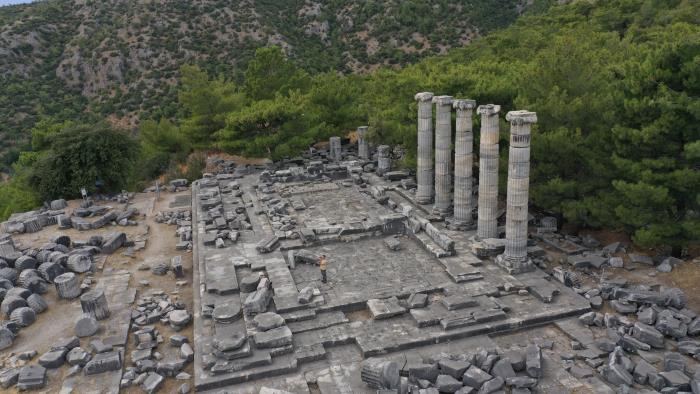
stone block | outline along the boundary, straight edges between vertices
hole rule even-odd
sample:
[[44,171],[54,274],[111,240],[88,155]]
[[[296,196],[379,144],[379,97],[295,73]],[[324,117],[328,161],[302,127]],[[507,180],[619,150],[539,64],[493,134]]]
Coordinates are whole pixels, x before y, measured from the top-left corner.
[[686,391],[690,389],[690,378],[682,372],[678,370],[671,371],[667,371],[658,373],[664,378],[666,383],[667,387],[672,387],[677,389],[681,391]]
[[105,372],[118,370],[122,368],[122,357],[120,351],[112,351],[110,352],[102,353],[95,355],[95,357],[86,364],[84,368],[84,373],[87,375],[97,374]]
[[20,391],[27,390],[39,389],[44,387],[46,383],[46,369],[39,365],[26,365],[20,369],[20,370],[17,382],[17,387]]
[[536,345],[529,345],[526,349],[526,371],[529,376],[533,378],[540,378],[542,375],[542,356],[540,347]]
[[501,358],[500,360],[496,361],[490,371],[490,374],[497,377],[501,377],[504,379],[510,378],[516,376],[515,372],[512,367],[510,360],[506,358]]
[[283,326],[263,332],[259,332],[254,335],[254,339],[255,343],[258,348],[273,348],[286,346],[292,344],[292,332],[287,326]]
[[477,300],[472,297],[468,295],[458,294],[460,295],[455,295],[446,297],[442,299],[442,304],[449,310],[453,310],[477,306],[478,304]]
[[405,313],[406,309],[399,305],[398,299],[395,297],[391,297],[386,299],[371,299],[367,301],[367,305],[374,319],[384,319],[399,315]]
[[428,298],[427,294],[419,293],[414,293],[409,296],[409,297],[407,301],[407,304],[409,308],[422,308],[426,306],[428,299]]
[[646,324],[640,322],[636,322],[633,328],[632,332],[632,336],[637,339],[655,348],[662,349],[664,348],[664,335],[653,327]]
[[285,320],[279,315],[275,313],[271,312],[267,312],[259,314],[254,317],[253,322],[257,329],[261,331],[268,331],[272,329],[277,328],[285,324]]
[[6,389],[16,384],[18,380],[20,369],[18,368],[7,368],[0,371],[0,387]]
[[414,381],[421,380],[425,380],[431,382],[435,382],[440,372],[437,364],[432,364],[420,363],[418,364],[410,364],[406,367],[408,370],[409,380]]
[[489,394],[498,392],[502,390],[505,384],[505,380],[501,377],[497,377],[484,383],[479,390],[479,394]]
[[469,368],[470,364],[469,362],[458,360],[443,359],[438,361],[438,365],[441,373],[451,376],[456,379],[461,379],[465,371]]
[[440,393],[454,393],[463,387],[462,383],[450,375],[446,375],[438,375],[435,382],[435,386]]
[[462,378],[463,383],[468,386],[473,388],[478,389],[485,383],[494,377],[479,368],[473,365],[472,364],[465,372]]
[[158,390],[162,385],[165,379],[162,375],[154,372],[149,372],[146,376],[145,380],[141,384],[141,388],[149,394],[152,394],[158,391]]
[[115,252],[119,248],[123,246],[126,242],[126,234],[122,232],[114,232],[116,233],[111,233],[105,236],[103,242],[101,250],[103,254],[111,254]]

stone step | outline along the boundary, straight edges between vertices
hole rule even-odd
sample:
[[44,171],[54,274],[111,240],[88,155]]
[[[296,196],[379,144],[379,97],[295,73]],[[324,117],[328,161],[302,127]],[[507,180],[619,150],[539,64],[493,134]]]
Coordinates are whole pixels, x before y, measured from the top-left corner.
[[331,311],[317,314],[315,319],[296,322],[287,324],[293,334],[320,329],[348,322],[348,320],[343,312],[339,311]]
[[419,242],[426,250],[437,258],[449,257],[453,254],[447,251],[446,251],[439,246],[424,232],[421,232],[414,235]]
[[399,305],[397,297],[392,297],[385,299],[371,299],[367,301],[367,305],[374,319],[384,319],[396,316],[405,313],[406,309]]
[[313,345],[299,347],[295,349],[294,354],[299,364],[307,363],[324,359],[326,358],[326,352],[325,347],[321,344],[311,344]]
[[506,313],[500,309],[490,309],[486,310],[479,310],[467,313],[461,316],[457,315],[441,319],[440,324],[444,330],[448,330],[472,325],[484,323],[497,320],[502,320],[507,317]]
[[316,317],[316,311],[313,309],[302,309],[304,310],[299,310],[291,312],[285,313],[279,313],[284,319],[287,324],[297,322],[313,319]]
[[255,352],[252,356],[237,360],[233,360],[227,361],[219,360],[211,369],[212,374],[217,375],[233,372],[237,372],[261,366],[264,366],[272,364],[272,358],[269,352]]
[[211,390],[227,386],[251,381],[263,378],[268,378],[282,375],[296,371],[298,367],[297,359],[293,358],[283,362],[276,362],[272,364],[264,365],[245,370],[233,372],[226,374],[202,377],[201,379],[196,380],[195,387],[195,391],[200,391]]

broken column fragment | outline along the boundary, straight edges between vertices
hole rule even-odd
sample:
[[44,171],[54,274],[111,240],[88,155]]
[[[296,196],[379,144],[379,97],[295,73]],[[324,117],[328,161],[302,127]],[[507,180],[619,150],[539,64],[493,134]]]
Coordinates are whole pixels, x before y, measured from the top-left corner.
[[341,141],[340,137],[334,136],[335,137],[330,137],[329,144],[329,153],[330,159],[337,162],[341,160],[342,159],[341,154]]
[[357,129],[357,133],[358,141],[357,139],[358,149],[358,154],[359,158],[365,160],[369,159],[369,144],[367,138],[367,134],[368,126],[359,126]]
[[110,314],[103,288],[97,288],[87,292],[80,297],[80,301],[83,312],[92,316],[99,320],[109,317]]
[[394,389],[398,388],[400,380],[399,371],[399,367],[396,362],[388,360],[376,358],[369,358],[362,363],[361,376],[362,381],[371,388],[376,389]]
[[57,290],[57,292],[60,298],[69,299],[75,298],[79,296],[81,292],[79,283],[78,278],[73,272],[69,272],[60,275],[54,279],[54,284]]
[[391,166],[390,147],[387,145],[381,145],[377,147],[377,152],[378,162],[376,171],[377,175],[382,176],[386,173],[390,171]]

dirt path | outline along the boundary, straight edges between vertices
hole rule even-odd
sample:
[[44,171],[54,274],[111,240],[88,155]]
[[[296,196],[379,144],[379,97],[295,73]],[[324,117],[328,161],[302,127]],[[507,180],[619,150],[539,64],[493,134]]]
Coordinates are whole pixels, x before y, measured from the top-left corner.
[[[138,288],[137,298],[142,295],[148,295],[155,291],[162,290],[174,300],[180,300],[184,302],[188,311],[192,314],[192,252],[177,251],[175,247],[179,239],[174,235],[177,227],[155,222],[154,218],[158,212],[171,210],[168,205],[174,200],[176,195],[190,193],[188,192],[173,194],[161,194],[161,198],[153,205],[152,213],[148,215],[145,222],[150,228],[146,249],[138,253],[130,270],[133,275],[132,284]],[[164,338],[164,342],[154,349],[162,355],[164,360],[175,359],[179,357],[179,349],[169,346],[169,337],[178,334],[186,336],[192,344],[193,340],[193,324],[188,325],[184,330],[176,332],[167,325],[156,323],[154,325]],[[186,278],[176,280],[172,273],[162,276],[155,275],[149,270],[137,270],[139,264],[145,264],[149,266],[162,261],[168,261],[176,255],[181,255]],[[163,393],[175,393],[183,382],[189,382],[190,386],[194,386],[193,378],[187,381],[167,378],[159,391]],[[129,354],[135,347],[131,337],[127,347],[126,366],[131,365]],[[129,393],[144,393],[140,387],[130,387],[120,392]],[[191,363],[183,370],[189,374],[193,375],[193,364]],[[177,286],[176,282],[184,281],[188,282],[182,286]],[[145,286],[140,283],[144,280],[148,281],[149,285]]]

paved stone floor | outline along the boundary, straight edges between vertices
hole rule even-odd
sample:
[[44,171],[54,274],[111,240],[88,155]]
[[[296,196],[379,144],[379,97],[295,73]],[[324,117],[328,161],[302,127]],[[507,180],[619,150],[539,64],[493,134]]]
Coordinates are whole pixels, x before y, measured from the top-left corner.
[[[371,392],[360,380],[360,366],[363,359],[378,355],[405,360],[449,349],[469,350],[498,345],[490,336],[505,335],[524,328],[541,326],[589,310],[589,303],[568,288],[545,279],[546,275],[541,270],[515,276],[509,275],[491,261],[477,258],[471,251],[473,232],[450,231],[440,222],[433,224],[454,241],[455,255],[437,258],[424,239],[408,231],[396,237],[400,244],[399,250],[390,250],[384,243],[395,234],[382,225],[383,218],[401,213],[403,207],[379,202],[364,188],[341,181],[332,182],[275,184],[274,190],[261,190],[257,173],[237,180],[239,193],[229,193],[226,186],[232,179],[209,180],[206,187],[193,186],[193,220],[197,229],[194,235],[195,282],[201,290],[195,294],[195,386],[199,391],[257,393],[264,387],[294,392],[349,393]],[[225,362],[217,358],[212,341],[240,335],[254,336],[253,317],[245,315],[234,323],[220,324],[209,318],[212,308],[224,303],[242,306],[250,294],[241,290],[241,281],[248,276],[263,271],[270,279],[273,295],[268,311],[275,311],[282,316],[293,335],[292,347],[258,348],[249,337],[250,351],[242,357]],[[246,213],[252,228],[240,230],[237,242],[229,241],[217,248],[208,241],[215,232],[208,210],[212,195],[220,196],[223,216]],[[290,254],[300,249],[329,256],[328,284],[321,283],[318,266],[304,262],[292,264]],[[295,230],[314,230],[319,238],[310,243],[277,229],[278,216],[290,217],[296,223]],[[255,249],[259,241],[274,234],[282,236],[279,245],[272,253],[260,253]],[[422,214],[427,214],[425,208],[415,205],[408,193],[389,192],[395,203],[413,207]],[[413,293],[429,294],[426,307],[409,309],[405,300]],[[298,293],[305,287],[317,288],[320,293],[307,304],[298,304]],[[393,312],[373,316],[367,302],[372,299]],[[282,215],[271,213],[270,206],[281,201],[291,202]],[[565,386],[567,377],[554,374],[551,387]],[[215,374],[210,367],[216,362],[230,368]],[[370,184],[396,187],[372,176]],[[302,201],[305,209],[293,209],[297,199]],[[548,296],[554,296],[551,302],[543,301]]]
[[371,197],[364,193],[359,193],[355,187],[340,187],[336,190],[320,192],[309,192],[295,196],[303,201],[307,209],[293,213],[300,225],[310,228],[341,224],[357,223],[370,218],[376,218],[391,213],[389,209],[376,203]]
[[387,298],[393,296],[407,296],[415,292],[426,292],[436,290],[450,280],[442,266],[413,240],[406,235],[399,237],[402,249],[397,251],[389,250],[384,243],[384,238],[368,238],[349,243],[339,243],[329,244],[307,249],[318,255],[324,254],[330,259],[327,273],[329,280],[327,284],[322,283],[319,269],[316,265],[298,264],[291,272],[297,287],[313,286],[320,289],[325,299],[324,307],[331,308],[363,302],[373,298]]

